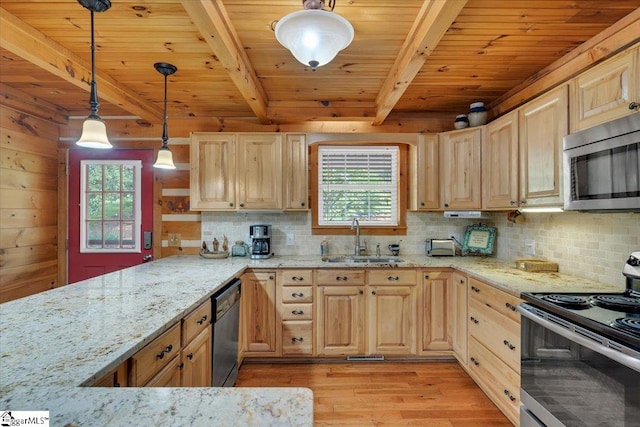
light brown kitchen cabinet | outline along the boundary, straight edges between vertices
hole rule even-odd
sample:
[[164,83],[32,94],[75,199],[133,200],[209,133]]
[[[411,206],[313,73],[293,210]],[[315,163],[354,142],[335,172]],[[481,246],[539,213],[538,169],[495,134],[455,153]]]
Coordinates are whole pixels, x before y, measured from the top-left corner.
[[518,208],[519,192],[518,178],[519,168],[518,146],[519,142],[518,131],[518,112],[514,111],[493,121],[486,126],[482,146],[483,181],[482,186],[483,194],[482,201],[483,209],[489,210],[496,209],[514,209]]
[[279,269],[277,273],[277,297],[278,311],[281,323],[281,356],[313,356],[313,350],[313,271],[309,269]]
[[420,211],[422,210],[427,211],[440,209],[440,191],[438,139],[438,135],[423,135],[418,135],[418,139],[415,156],[415,161],[412,165],[412,170],[410,174],[412,180],[411,186],[414,190],[410,199],[411,209]]
[[182,349],[181,356],[182,369],[181,376],[181,387],[210,387],[212,384],[212,325],[208,323],[208,326],[204,329],[190,342]]
[[309,209],[308,196],[308,148],[305,134],[286,134],[284,145],[284,209],[288,211],[305,211]]
[[150,379],[145,385],[147,387],[182,387],[181,373],[182,367],[183,365],[180,357],[175,357],[170,360],[164,368]]
[[[162,381],[167,380],[167,376],[174,375],[173,371],[169,372],[168,371],[162,372],[169,363],[175,359],[177,360],[177,367],[180,362],[181,334],[180,321],[165,332],[156,338],[135,354],[130,359],[129,384],[134,387],[144,386],[160,373],[162,373]],[[152,382],[157,383],[160,379],[156,379]],[[178,368],[178,385],[180,372]]]
[[628,108],[631,101],[640,102],[640,66],[638,56],[639,49],[631,49],[593,67],[575,78],[571,82],[571,133],[581,130],[634,113],[636,113]]
[[190,148],[190,208],[194,210],[236,210],[236,160],[235,156],[236,138],[235,134],[215,133],[192,133]]
[[241,321],[241,339],[244,356],[259,355],[277,355],[276,328],[276,271],[250,271],[242,275]]
[[128,387],[128,361],[125,361],[119,365],[119,366],[95,381],[92,387]]
[[236,158],[237,205],[238,209],[258,210],[269,209],[279,210],[283,208],[282,193],[282,180],[283,176],[282,161],[282,134],[239,134],[237,137]]
[[519,121],[520,195],[519,204],[524,207],[531,206],[563,206],[562,161],[562,139],[568,132],[568,123],[567,86],[564,85],[545,94],[526,104],[519,109]]
[[453,285],[451,303],[450,307],[452,323],[452,345],[455,357],[466,368],[468,361],[468,341],[467,330],[468,297],[467,292],[468,281],[467,276],[459,272],[455,271],[452,275]]
[[441,200],[441,207],[446,210],[453,209],[481,209],[481,150],[482,128],[473,128],[458,131],[454,131],[440,134],[438,147],[440,160]]
[[422,271],[422,299],[420,308],[422,323],[422,337],[421,341],[422,345],[421,350],[426,354],[435,351],[448,351],[452,350],[452,343],[449,318],[450,312],[447,307],[452,293],[452,278],[450,272],[438,271]]

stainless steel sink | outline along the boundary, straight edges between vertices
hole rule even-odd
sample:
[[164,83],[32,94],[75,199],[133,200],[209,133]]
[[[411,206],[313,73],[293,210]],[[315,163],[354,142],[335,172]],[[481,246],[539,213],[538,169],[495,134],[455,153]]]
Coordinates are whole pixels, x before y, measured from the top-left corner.
[[405,261],[401,258],[397,257],[365,256],[332,256],[330,257],[323,257],[321,261],[332,263],[399,263]]

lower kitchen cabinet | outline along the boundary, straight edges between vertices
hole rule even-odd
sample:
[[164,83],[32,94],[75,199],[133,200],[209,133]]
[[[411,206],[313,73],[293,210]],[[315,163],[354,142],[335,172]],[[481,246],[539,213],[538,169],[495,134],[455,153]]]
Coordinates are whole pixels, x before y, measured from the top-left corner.
[[467,324],[468,303],[467,286],[468,280],[466,275],[455,271],[452,275],[453,286],[452,284],[452,296],[450,304],[451,317],[452,321],[452,345],[455,356],[462,366],[466,368],[468,361],[468,347]]
[[450,272],[438,271],[424,271],[422,274],[422,291],[420,307],[419,306],[422,327],[421,348],[423,354],[438,351],[448,351],[452,350],[452,343],[448,305],[450,299],[452,294],[452,275]]
[[278,311],[281,327],[281,355],[286,357],[291,356],[313,356],[313,315],[314,311],[313,302],[313,270],[309,269],[296,270],[280,269],[277,273],[277,297]]
[[212,384],[212,326],[210,323],[206,328],[199,333],[195,338],[182,349],[181,354],[181,387],[210,387]]
[[182,385],[181,378],[181,372],[183,365],[180,357],[173,357],[164,368],[150,379],[145,385],[145,387],[179,387]]
[[317,335],[316,346],[318,354],[328,356],[364,354],[364,285],[355,286],[347,284],[338,286],[318,284],[317,289]]
[[103,376],[96,381],[91,387],[124,387],[128,386],[128,361],[125,361],[116,368]]
[[293,320],[282,322],[282,356],[313,356],[313,322],[310,320],[305,321]]
[[242,275],[242,288],[240,330],[241,347],[244,356],[259,355],[257,356],[277,355],[276,322],[276,271],[250,271]]
[[[179,360],[181,341],[181,330],[179,322],[155,339],[130,358],[129,384],[134,387],[144,386],[151,382],[155,383],[169,381],[168,377],[176,374],[164,370],[169,364],[175,362],[179,365]],[[178,368],[177,372],[179,384],[180,373]],[[163,378],[154,378],[161,374]]]

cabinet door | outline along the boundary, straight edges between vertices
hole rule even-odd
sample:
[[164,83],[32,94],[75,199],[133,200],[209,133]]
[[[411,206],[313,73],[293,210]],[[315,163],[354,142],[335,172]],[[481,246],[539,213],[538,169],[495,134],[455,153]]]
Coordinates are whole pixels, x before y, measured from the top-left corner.
[[563,206],[562,179],[562,139],[568,132],[567,86],[563,86],[542,96],[527,104],[519,110],[519,144],[520,166],[520,204],[524,206]]
[[210,387],[212,383],[212,327],[210,324],[206,329],[202,330],[189,344],[182,349],[182,361],[183,365],[181,382],[183,387]]
[[91,387],[128,387],[128,381],[127,377],[128,373],[128,365],[127,361],[122,363],[115,369],[102,377],[95,382]]
[[635,113],[627,107],[631,101],[640,102],[640,74],[636,48],[613,58],[594,67],[575,78],[571,85],[571,131],[575,132],[618,118]]
[[389,285],[391,286],[367,286],[367,309],[368,317],[367,321],[368,335],[368,354],[416,355],[416,342],[417,338],[416,331],[417,318],[416,311],[416,286]]
[[159,372],[146,383],[144,387],[181,387],[181,370],[182,366],[180,357],[176,356]]
[[423,274],[422,311],[422,351],[444,351],[452,349],[452,345],[447,306],[451,297],[451,273],[445,272],[430,271]]
[[282,209],[282,134],[239,134],[237,148],[237,171],[238,209]]
[[483,196],[482,201],[484,209],[493,209],[516,208],[518,199],[518,117],[517,112],[512,112],[492,122],[486,126],[485,138],[483,138],[482,151],[483,177]]
[[467,277],[455,271],[452,275],[453,285],[452,283],[453,293],[451,308],[453,348],[455,356],[462,365],[467,366],[468,357],[467,352],[468,347],[467,324],[468,303],[467,288]]
[[363,331],[364,319],[364,286],[355,286],[344,285],[340,286],[317,286],[317,352],[321,355],[345,355],[362,354],[364,350],[364,335]]
[[308,154],[308,149],[306,141],[306,136],[303,134],[288,134],[285,138],[284,159],[285,163],[284,168],[284,196],[285,200],[284,205],[284,210],[308,210],[308,166],[307,162]]
[[276,349],[276,308],[275,301],[276,287],[275,272],[253,272],[242,275],[241,317],[243,350],[246,352],[275,353]]
[[415,173],[412,173],[412,181],[415,177],[415,204],[412,208],[418,210],[431,210],[440,208],[439,174],[438,139],[437,135],[420,135],[417,147],[417,163],[415,166]]
[[441,178],[442,204],[443,209],[481,209],[481,165],[480,161],[482,129],[478,128],[441,134],[439,145]]
[[235,210],[235,136],[229,134],[193,133],[191,137],[190,154],[190,208],[196,210]]

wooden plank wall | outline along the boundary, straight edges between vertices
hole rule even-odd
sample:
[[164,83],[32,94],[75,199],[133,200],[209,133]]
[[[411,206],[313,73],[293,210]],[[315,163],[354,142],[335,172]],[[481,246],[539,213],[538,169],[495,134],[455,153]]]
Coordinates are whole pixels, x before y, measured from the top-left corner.
[[58,183],[58,149],[57,144],[59,129],[57,125],[2,105],[0,105],[0,303],[43,291],[58,286],[58,237],[57,233],[58,213],[57,199]]

